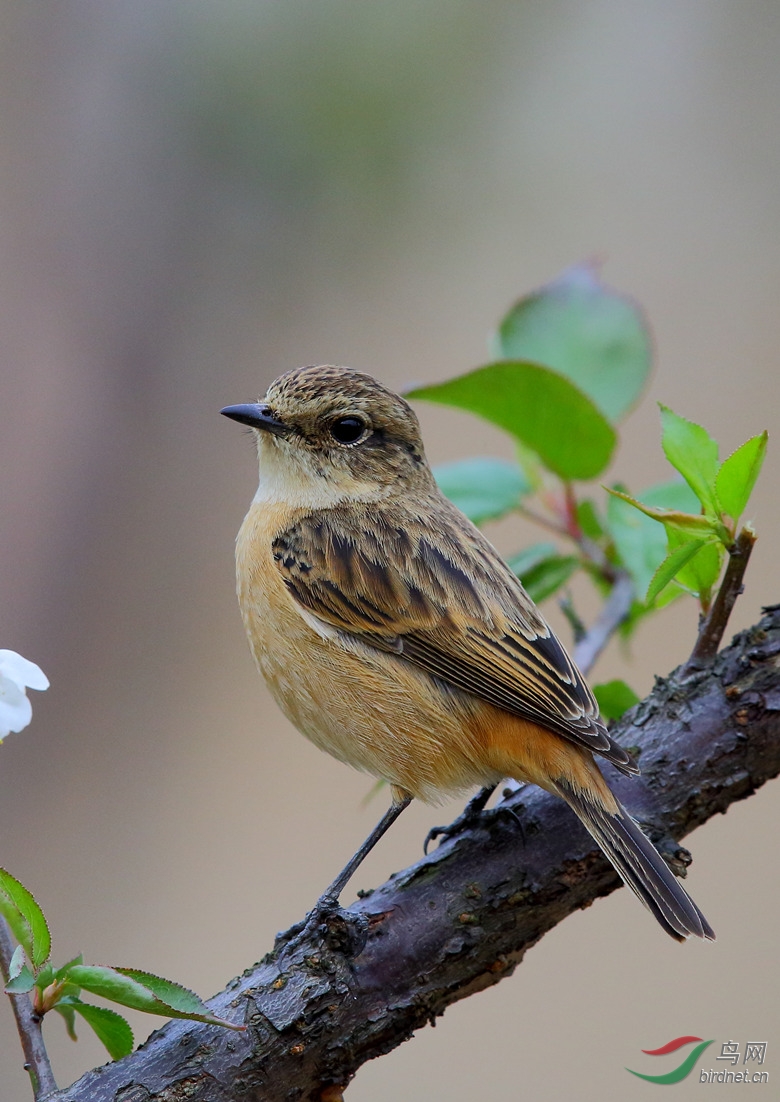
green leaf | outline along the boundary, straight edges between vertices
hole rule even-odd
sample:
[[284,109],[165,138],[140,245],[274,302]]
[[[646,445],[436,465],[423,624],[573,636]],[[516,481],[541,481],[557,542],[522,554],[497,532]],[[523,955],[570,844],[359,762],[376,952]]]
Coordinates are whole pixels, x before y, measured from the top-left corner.
[[516,507],[523,496],[530,492],[531,487],[522,470],[517,464],[498,459],[483,457],[475,457],[470,459],[439,465],[432,470],[442,492],[476,524],[501,517]]
[[596,698],[602,717],[608,720],[618,719],[630,708],[639,702],[639,697],[624,680],[616,679],[608,682],[593,686],[593,692]]
[[15,949],[8,966],[8,982],[5,987],[6,993],[15,994],[27,992],[31,990],[35,983],[35,978],[27,963],[25,951],[21,943]]
[[[536,603],[540,603],[557,590],[567,581],[580,565],[578,557],[559,555],[552,544],[537,544],[509,560],[509,566],[520,579],[527,593]],[[542,548],[550,549],[544,555],[538,554]]]
[[591,500],[586,498],[581,500],[577,505],[577,520],[584,535],[594,541],[598,541],[604,534],[604,527],[595,505]]
[[69,975],[70,970],[75,966],[83,963],[83,954],[79,954],[67,962],[58,969],[54,974],[54,979],[60,981]]
[[42,968],[37,971],[35,979],[35,985],[42,991],[54,981],[54,971],[50,963],[46,963]]
[[497,362],[442,383],[414,389],[407,396],[468,410],[503,428],[538,455],[544,464],[563,479],[587,480],[596,477],[608,464],[616,442],[614,430],[592,400],[561,374],[536,364],[521,362]]
[[[692,556],[688,563],[679,569],[676,576],[676,581],[703,599],[704,605],[708,604],[710,592],[720,573],[724,551],[722,542],[706,541],[696,555]],[[667,529],[669,550],[672,551],[686,543],[685,537],[673,529]]]
[[125,1018],[113,1010],[85,1003],[78,999],[72,998],[69,1003],[70,1008],[79,1013],[91,1027],[108,1052],[112,1060],[118,1060],[132,1052],[134,1045],[133,1031]]
[[680,569],[700,550],[705,541],[693,539],[688,541],[670,552],[659,566],[652,578],[645,598],[647,604],[651,603],[675,577]]
[[507,560],[511,570],[520,578],[545,560],[558,554],[558,550],[555,544],[549,541],[543,541],[528,546]]
[[531,361],[548,366],[566,376],[588,395],[610,420],[616,421],[635,403],[644,387],[651,365],[651,343],[643,316],[636,303],[603,285],[593,264],[582,264],[570,268],[552,282],[518,301],[501,322],[495,342],[496,355],[505,359]]
[[14,877],[4,869],[0,869],[0,913],[4,916],[17,940],[24,948],[31,963],[36,971],[48,958],[51,951],[51,938],[45,917],[40,907],[30,892]]
[[242,1032],[244,1027],[226,1021],[211,1014],[203,1002],[191,991],[175,983],[139,970],[104,966],[75,965],[69,971],[69,979],[83,989],[124,1006],[162,1016],[183,1018],[217,1024]]
[[742,445],[722,463],[716,477],[715,487],[718,499],[723,511],[737,522],[746,506],[762,466],[766,451],[768,435],[765,430],[763,433],[752,438]]
[[[634,499],[610,494],[607,504],[607,524],[621,562],[632,577],[637,595],[642,595],[646,592],[654,573],[667,554],[667,538],[664,528],[651,516],[646,515],[633,504]],[[698,500],[688,485],[682,481],[670,481],[652,486],[638,495],[637,499],[643,506],[679,512],[689,512],[698,508]]]
[[193,1014],[204,1015],[213,1021],[213,1016],[198,996],[190,990],[174,982],[141,970],[125,968],[116,968],[118,972],[147,988],[158,999],[182,1015],[189,1016]]
[[8,977],[9,981],[16,979],[21,973],[26,964],[26,955],[23,946],[20,944],[15,948],[8,966]]
[[662,428],[662,446],[667,459],[682,475],[696,494],[703,507],[711,514],[719,514],[715,492],[715,485],[718,468],[718,445],[704,428],[676,414],[666,406],[660,404]]
[[66,998],[54,1005],[53,1009],[59,1013],[65,1021],[67,1034],[75,1043],[78,1039],[75,1029],[75,1012],[73,1006]]
[[719,522],[701,514],[691,514],[675,510],[646,505],[641,501],[622,491],[608,487],[604,487],[609,494],[624,501],[645,515],[661,523],[668,528],[672,528],[689,537],[704,539],[718,535],[723,526]]

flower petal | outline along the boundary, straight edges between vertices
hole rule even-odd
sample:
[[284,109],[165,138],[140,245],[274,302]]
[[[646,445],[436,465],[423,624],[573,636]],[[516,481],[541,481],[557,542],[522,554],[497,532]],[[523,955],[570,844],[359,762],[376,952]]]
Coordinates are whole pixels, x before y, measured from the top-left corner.
[[21,688],[28,687],[40,691],[48,689],[50,682],[38,665],[28,660],[14,651],[0,649],[0,676],[4,676],[13,681]]
[[32,717],[32,707],[27,697],[20,693],[18,700],[9,700],[8,695],[0,694],[0,742],[8,734],[12,732],[18,733],[28,726]]

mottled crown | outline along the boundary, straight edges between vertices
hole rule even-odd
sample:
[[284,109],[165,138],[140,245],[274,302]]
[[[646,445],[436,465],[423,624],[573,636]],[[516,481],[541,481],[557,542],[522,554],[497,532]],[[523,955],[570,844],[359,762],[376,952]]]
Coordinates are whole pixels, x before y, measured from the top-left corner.
[[321,365],[301,367],[283,374],[271,384],[264,400],[281,419],[295,421],[305,436],[325,417],[359,413],[366,415],[377,432],[389,435],[421,448],[419,422],[412,408],[402,397],[367,374],[342,366]]

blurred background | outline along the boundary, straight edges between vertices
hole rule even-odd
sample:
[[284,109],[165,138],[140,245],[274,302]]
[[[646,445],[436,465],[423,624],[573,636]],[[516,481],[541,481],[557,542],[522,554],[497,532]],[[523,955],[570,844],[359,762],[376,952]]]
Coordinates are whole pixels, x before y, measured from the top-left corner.
[[[587,0],[393,0],[160,0],[0,3],[0,613],[1,643],[40,663],[52,687],[34,698],[34,724],[0,749],[0,860],[37,894],[54,928],[55,958],[141,966],[210,994],[269,949],[274,933],[301,917],[384,809],[385,793],[362,807],[372,782],[317,752],[280,716],[252,665],[235,602],[231,545],[256,483],[251,441],[217,413],[221,405],[256,399],[278,373],[303,363],[348,363],[396,387],[441,379],[486,361],[486,335],[513,300],[582,258],[602,257],[604,279],[642,302],[653,326],[658,362],[647,400],[629,417],[613,473],[635,490],[666,477],[655,399],[704,424],[727,451],[767,427],[771,449],[752,509],[761,537],[729,632],[757,621],[761,605],[780,601],[777,510],[780,313],[780,7],[768,0]],[[715,945],[673,945],[623,890],[566,921],[533,949],[511,979],[458,1005],[396,1052],[361,1069],[349,1100],[512,1098],[640,1100],[653,1089],[623,1070],[678,1034],[767,1043],[769,1081],[779,1077],[776,833],[780,826],[777,788],[772,784],[687,840],[696,857],[687,883],[719,934]],[[641,629],[629,655],[614,642],[595,671],[597,681],[623,675],[642,695],[691,650],[697,615],[692,601],[675,604]],[[511,456],[509,439],[465,414],[418,406],[433,462],[479,453]],[[426,830],[459,809],[413,807],[383,842],[351,886],[368,886],[418,858]],[[61,1085],[104,1058],[87,1034],[74,1046],[56,1019],[44,1027]],[[29,1093],[9,1009],[0,1006],[0,1077],[4,1102],[25,1102]],[[517,523],[487,529],[504,553],[540,536]],[[554,605],[546,610],[567,641],[570,634]],[[696,1097],[693,1075],[674,1097]],[[139,1040],[155,1020],[135,1017]]]

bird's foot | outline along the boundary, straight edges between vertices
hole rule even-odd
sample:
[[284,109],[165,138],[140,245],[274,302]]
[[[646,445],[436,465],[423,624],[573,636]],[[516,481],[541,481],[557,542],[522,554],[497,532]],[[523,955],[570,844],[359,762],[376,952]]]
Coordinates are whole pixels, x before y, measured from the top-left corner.
[[480,826],[484,827],[488,822],[500,820],[508,821],[522,831],[522,823],[513,809],[503,805],[487,810],[486,805],[496,786],[485,787],[471,799],[460,816],[447,826],[436,826],[430,829],[424,842],[424,852],[427,856],[430,843],[437,839],[445,840],[453,838],[467,830]]
[[367,939],[369,921],[368,916],[359,912],[346,910],[340,906],[338,899],[329,893],[324,893],[303,921],[299,922],[277,938],[277,943],[287,956],[308,941],[315,948],[322,946],[350,957],[357,957],[364,947]]

